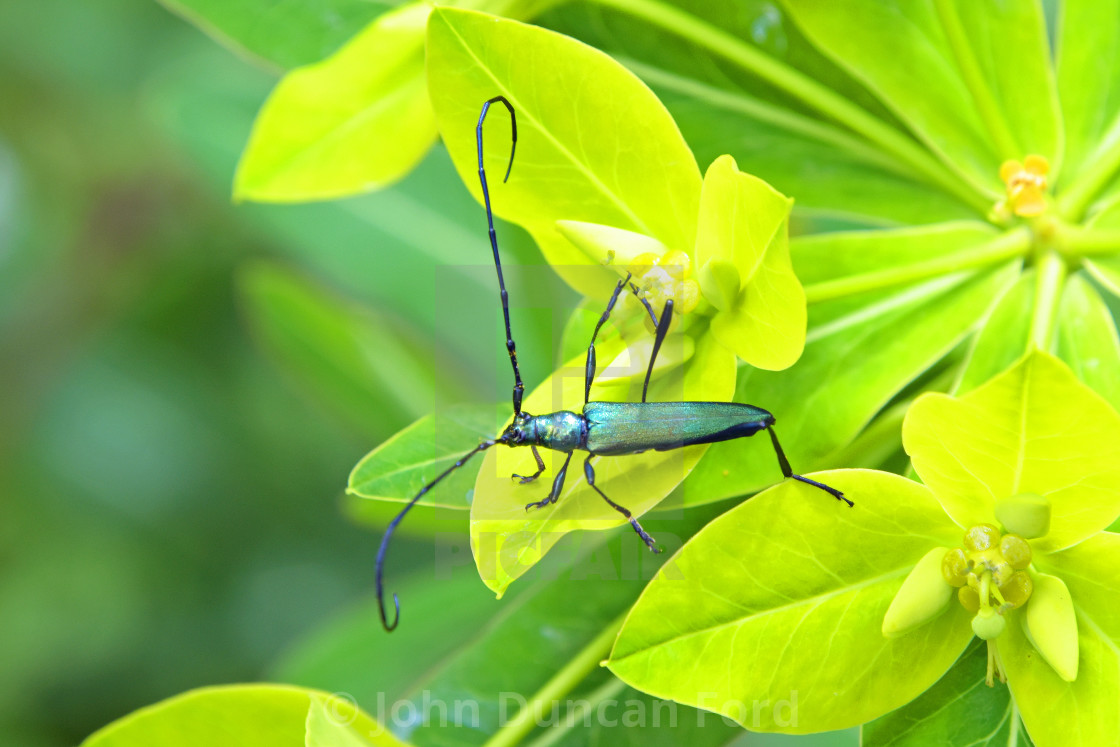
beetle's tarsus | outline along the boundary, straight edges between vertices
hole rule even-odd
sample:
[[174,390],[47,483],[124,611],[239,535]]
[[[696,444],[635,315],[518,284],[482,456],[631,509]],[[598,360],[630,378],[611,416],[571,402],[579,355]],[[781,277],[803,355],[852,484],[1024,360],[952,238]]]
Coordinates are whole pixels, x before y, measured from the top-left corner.
[[830,486],[803,476],[795,474],[790,474],[791,478],[816,487],[825,491],[837,499],[846,503],[850,507],[854,506],[853,502],[844,496],[843,492]]

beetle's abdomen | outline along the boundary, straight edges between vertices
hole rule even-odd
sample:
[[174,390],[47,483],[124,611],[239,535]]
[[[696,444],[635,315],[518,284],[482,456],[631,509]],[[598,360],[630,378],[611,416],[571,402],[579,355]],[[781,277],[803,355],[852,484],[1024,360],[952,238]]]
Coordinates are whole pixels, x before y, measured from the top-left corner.
[[711,402],[675,402],[625,403],[591,402],[584,407],[584,417],[587,422],[586,450],[596,454],[609,455],[629,454],[647,450],[669,450],[688,445],[719,442],[749,436],[772,425],[775,418],[767,411],[747,404]]
[[584,448],[586,429],[584,417],[571,411],[562,411],[538,416],[532,416],[526,429],[531,435],[529,442],[557,451],[570,452],[578,448]]

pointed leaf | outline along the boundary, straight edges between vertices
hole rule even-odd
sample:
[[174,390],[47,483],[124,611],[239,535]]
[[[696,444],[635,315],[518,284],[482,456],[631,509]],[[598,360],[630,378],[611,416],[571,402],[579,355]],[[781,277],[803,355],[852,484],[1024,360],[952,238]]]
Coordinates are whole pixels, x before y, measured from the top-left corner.
[[861,747],[923,747],[930,744],[968,745],[972,747],[1029,747],[1030,742],[1019,721],[1020,717],[1007,688],[1001,684],[991,687],[985,683],[988,662],[987,643],[976,638],[965,654],[934,686],[904,707],[862,726]]
[[[482,580],[500,596],[512,581],[530,569],[564,534],[577,529],[608,529],[627,521],[586,483],[583,473],[583,452],[574,453],[564,488],[557,503],[526,511],[526,505],[546,498],[558,469],[564,464],[564,454],[545,452],[546,472],[528,486],[511,479],[512,474],[531,475],[536,469],[530,450],[497,448],[488,451],[478,476],[471,511],[471,544]],[[639,517],[663,499],[693,469],[705,450],[701,445],[663,452],[649,451],[634,456],[592,457],[598,489]],[[650,386],[649,401],[727,401],[735,385],[735,361],[733,355],[705,334],[695,344],[695,352],[683,367],[667,372]],[[601,361],[619,356],[614,373],[600,365],[600,372],[615,377],[605,386],[600,378],[591,392],[592,401],[638,401],[648,359],[632,348],[627,356],[621,338],[598,345]],[[536,414],[565,410],[580,412],[584,401],[584,359],[582,355],[566,365],[525,398],[524,410]],[[624,361],[622,372],[616,370]]]
[[[306,744],[363,744],[378,747],[404,747],[404,743],[396,739],[381,725],[359,710],[348,700],[316,691],[282,685],[261,684],[208,687],[187,692],[132,713],[98,731],[82,743],[83,747],[191,747],[204,744],[216,747],[302,747]],[[345,734],[345,743],[334,739],[340,734]]]
[[1120,83],[1111,66],[1103,63],[1100,50],[1115,49],[1120,43],[1120,25],[1116,22],[1120,9],[1118,0],[1093,0],[1089,2],[1064,2],[1060,4],[1056,46],[1057,81],[1066,136],[1064,164],[1061,185],[1068,184],[1085,168],[1120,116]]
[[1084,269],[1115,296],[1120,297],[1120,259],[1111,257],[1100,257],[1096,258],[1083,260]]
[[[775,415],[785,449],[795,469],[804,471],[831,460],[830,455],[848,443],[900,390],[942,358],[974,327],[992,301],[1018,274],[1018,267],[1010,267],[969,278],[959,274],[914,286],[834,316],[830,303],[810,306],[810,330],[803,356],[786,372],[742,371],[734,400],[764,407]],[[780,479],[777,463],[769,444],[734,441],[715,445],[679,491],[684,503],[703,502],[753,492]]]
[[1052,505],[1051,533],[1031,543],[1040,550],[1055,550],[1068,547],[1109,526],[1120,513],[1120,417],[1102,398],[1077,380],[1067,366],[1048,354],[1036,351],[1012,369],[961,398],[929,393],[919,398],[908,413],[903,429],[904,445],[923,481],[930,487],[954,520],[963,527],[993,522],[995,500],[1026,492],[1044,495]]
[[1009,620],[1006,632],[998,640],[999,653],[1012,693],[1022,712],[1023,719],[1032,738],[1039,745],[1064,745],[1073,740],[1084,745],[1114,743],[1120,730],[1120,712],[1115,706],[1120,696],[1120,619],[1115,602],[1120,586],[1116,570],[1120,565],[1120,535],[1100,533],[1075,546],[1058,553],[1039,558],[1039,564],[1046,570],[1060,576],[1069,589],[1077,616],[1079,660],[1078,676],[1074,682],[1066,682],[1046,663],[1024,636],[1018,619]]
[[518,124],[517,160],[507,183],[499,182],[509,159],[508,116],[500,106],[491,115],[485,157],[495,213],[530,230],[548,260],[569,283],[586,295],[605,298],[616,280],[607,268],[594,275],[567,271],[565,265],[588,265],[583,253],[558,234],[556,220],[574,220],[611,226],[651,236],[670,248],[689,252],[694,238],[701,177],[692,155],[669,114],[642,82],[605,54],[557,33],[476,13],[440,8],[433,11],[428,30],[428,71],[432,98],[441,134],[466,185],[480,198],[475,133],[481,103],[498,94],[505,96],[516,109]]
[[259,114],[236,174],[234,198],[274,202],[289,202],[336,198],[388,185],[402,177],[416,165],[436,140],[435,122],[428,99],[424,74],[424,29],[431,6],[420,2],[406,4],[380,17],[337,52],[323,61],[293,71],[282,79]]
[[1066,362],[1080,379],[1108,401],[1114,409],[1120,409],[1120,341],[1113,316],[1099,294],[1086,279],[1083,273],[1076,273],[1066,283],[1058,313],[1056,351],[1057,356]]
[[[364,457],[351,472],[347,492],[364,498],[402,502],[408,502],[427,484],[452,465],[479,442],[497,435],[503,420],[508,418],[509,406],[503,405],[461,405],[421,418],[383,443]],[[420,500],[419,504],[466,510],[470,507],[477,468],[468,464],[453,473]]]
[[603,225],[578,221],[561,220],[557,222],[557,230],[570,242],[584,253],[590,261],[600,264],[613,265],[620,274],[639,256],[646,253],[652,253],[659,256],[667,252],[668,248],[655,238],[640,233]]
[[965,394],[988,381],[1014,365],[1028,348],[1036,282],[1035,273],[1033,269],[1024,272],[999,298],[972,343],[961,370],[954,393],[958,395]]
[[[836,217],[856,225],[880,225],[886,223],[923,223],[982,216],[942,190],[914,179],[908,168],[837,125],[806,112],[806,106],[748,69],[726,64],[709,46],[683,37],[673,24],[652,24],[635,14],[623,13],[600,4],[576,3],[563,5],[544,19],[549,25],[611,53],[651,86],[673,115],[701,165],[730,152],[743,170],[763,178],[785,194],[796,195],[795,216]],[[694,38],[709,39],[722,31],[738,47],[764,55],[765,63],[791,75],[805,75],[889,122],[895,120],[869,92],[818,51],[777,4],[763,0],[674,0],[672,9],[687,12],[689,23],[697,25]],[[704,24],[713,32],[705,35]]]
[[678,75],[673,69],[628,63],[655,91],[673,115],[700,163],[707,163],[729,152],[743,170],[760,177],[783,193],[796,196],[792,214],[796,217],[840,217],[858,225],[931,224],[980,217],[974,209],[942,190],[899,172],[899,166],[871,147],[827,123],[785,109],[777,103],[756,99],[739,90],[730,91]]
[[706,171],[701,196],[694,263],[699,269],[717,260],[731,263],[738,271],[740,292],[729,308],[717,313],[712,323],[712,332],[720,342],[753,366],[770,370],[781,370],[793,364],[801,354],[804,344],[806,318],[804,293],[789,261],[788,218],[792,202],[758,178],[739,171],[730,155],[716,160]]
[[[1035,152],[1056,161],[1060,146],[1057,100],[1041,3],[1031,2],[980,5],[951,0],[897,4],[888,0],[862,0],[844,4],[807,0],[787,0],[783,3],[802,31],[826,53],[866,85],[934,151],[972,183],[994,195],[1003,191],[997,172],[1001,161]],[[979,85],[986,93],[975,93]]]
[[[849,727],[883,715],[925,691],[954,663],[972,637],[967,611],[951,604],[943,614],[907,635],[887,639],[880,633],[884,614],[912,567],[933,547],[959,541],[959,532],[924,486],[891,474],[859,470],[818,473],[814,477],[842,490],[856,502],[851,510],[810,486],[788,481],[767,491],[716,519],[687,543],[648,586],[628,616],[607,665],[619,678],[649,693],[716,711],[758,730],[802,733]],[[791,720],[777,709],[754,724],[744,704],[795,698],[799,718]]]

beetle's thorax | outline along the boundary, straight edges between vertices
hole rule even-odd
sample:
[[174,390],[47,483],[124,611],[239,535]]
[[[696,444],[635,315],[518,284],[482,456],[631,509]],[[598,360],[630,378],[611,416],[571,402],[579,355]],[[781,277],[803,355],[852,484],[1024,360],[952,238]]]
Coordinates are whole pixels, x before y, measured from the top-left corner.
[[585,417],[569,410],[535,416],[523,412],[507,430],[510,436],[507,442],[510,446],[523,445],[535,445],[562,452],[569,452],[586,446],[587,426]]

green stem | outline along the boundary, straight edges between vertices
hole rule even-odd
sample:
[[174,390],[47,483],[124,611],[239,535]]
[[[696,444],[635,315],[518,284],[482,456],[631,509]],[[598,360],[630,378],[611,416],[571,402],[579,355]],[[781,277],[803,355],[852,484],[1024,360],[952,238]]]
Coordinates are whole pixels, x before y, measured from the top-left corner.
[[1120,253],[1120,229],[1079,229],[1073,228],[1061,233],[1057,245],[1058,250],[1065,256],[1074,257],[1109,255]]
[[1003,160],[1022,157],[1021,149],[1003,116],[1002,111],[987,85],[955,8],[953,0],[936,0],[935,4],[938,15],[964,81],[969,90],[979,114],[995,144]]
[[517,744],[536,727],[535,713],[547,713],[558,699],[570,692],[607,656],[628,612],[608,624],[600,634],[580,650],[568,664],[561,669],[530,698],[524,707],[489,740],[485,743],[485,747],[512,747]]
[[1032,346],[1044,351],[1048,350],[1061,289],[1066,272],[1065,263],[1056,252],[1051,251],[1043,255],[1037,264],[1036,283],[1029,341]]
[[570,729],[576,724],[585,720],[589,711],[596,705],[605,701],[614,699],[626,689],[626,683],[613,677],[583,699],[577,702],[574,706],[561,720],[559,724],[524,747],[550,747],[564,739]]
[[1120,116],[1118,116],[1107,134],[1100,141],[1107,144],[1105,148],[1093,155],[1091,165],[1084,169],[1057,198],[1057,203],[1060,214],[1066,219],[1072,222],[1080,222],[1090,204],[1108,184],[1120,169]]
[[909,167],[916,175],[954,195],[985,216],[990,209],[992,201],[973,186],[966,183],[920,147],[918,143],[815,80],[763,53],[748,43],[690,14],[670,6],[659,0],[593,0],[603,6],[625,12],[690,41],[755,75],[861,135]]
[[1027,228],[1017,228],[979,246],[919,263],[807,285],[805,291],[808,304],[818,303],[861,293],[882,289],[955,272],[990,265],[1025,254],[1031,246],[1031,236]]

